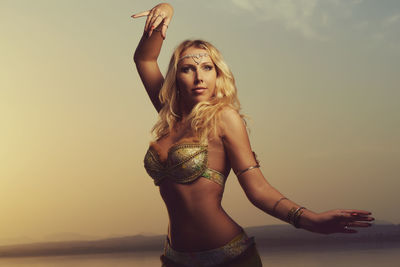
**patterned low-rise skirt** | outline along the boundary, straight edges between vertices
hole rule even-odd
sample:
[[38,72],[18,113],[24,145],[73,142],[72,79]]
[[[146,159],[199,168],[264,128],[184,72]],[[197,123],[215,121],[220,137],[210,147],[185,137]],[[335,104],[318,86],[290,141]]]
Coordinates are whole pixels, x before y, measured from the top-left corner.
[[262,266],[262,263],[254,241],[254,237],[248,237],[243,230],[240,234],[233,238],[230,242],[223,246],[215,249],[197,252],[183,252],[177,251],[172,248],[168,236],[166,239],[164,246],[164,253],[161,257],[162,267],[212,267],[258,267]]

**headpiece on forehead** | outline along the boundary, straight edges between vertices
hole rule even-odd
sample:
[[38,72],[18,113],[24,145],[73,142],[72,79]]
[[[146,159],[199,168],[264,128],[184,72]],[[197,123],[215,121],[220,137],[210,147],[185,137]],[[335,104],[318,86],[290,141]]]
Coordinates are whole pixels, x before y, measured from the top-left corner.
[[183,56],[180,58],[179,58],[178,62],[186,58],[187,58],[191,57],[196,64],[199,65],[203,59],[203,57],[206,57],[210,55],[207,53],[199,53],[197,54],[190,54]]

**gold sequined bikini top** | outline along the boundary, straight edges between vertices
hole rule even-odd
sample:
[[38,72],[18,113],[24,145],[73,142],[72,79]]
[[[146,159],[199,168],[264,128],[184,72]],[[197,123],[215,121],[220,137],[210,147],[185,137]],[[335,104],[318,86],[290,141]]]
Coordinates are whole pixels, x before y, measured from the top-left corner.
[[155,149],[152,144],[150,146],[144,158],[144,166],[148,174],[153,178],[155,185],[159,185],[163,180],[168,179],[181,184],[189,183],[201,177],[203,177],[215,182],[224,187],[226,177],[221,173],[207,167],[208,161],[208,145],[197,143],[179,143],[174,145],[169,149],[167,158],[165,161],[161,161],[158,153]]

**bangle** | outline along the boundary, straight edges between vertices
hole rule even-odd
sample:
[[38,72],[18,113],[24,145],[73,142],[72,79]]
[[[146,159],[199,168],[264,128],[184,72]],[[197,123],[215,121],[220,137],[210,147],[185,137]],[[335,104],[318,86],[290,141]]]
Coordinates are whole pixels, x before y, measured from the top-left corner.
[[281,201],[286,199],[287,201],[287,198],[285,197],[283,197],[279,199],[274,205],[271,212],[273,215],[275,212],[276,208]]
[[304,208],[305,210],[305,207],[298,207],[297,209],[294,207],[289,210],[287,217],[288,222],[297,228],[299,228],[299,227],[298,223],[301,215],[302,215],[303,211]]
[[293,206],[289,211],[287,215],[287,219],[288,223],[292,223],[292,217],[294,213],[296,210],[295,206],[294,208]]
[[238,177],[244,173],[248,171],[256,168],[260,168],[260,166],[257,162],[257,165],[252,166],[238,172],[236,175]]
[[293,226],[296,228],[300,228],[299,223],[300,216],[301,216],[304,211],[305,210],[302,210],[306,208],[302,207],[293,215]]
[[256,160],[256,165],[252,166],[249,167],[236,173],[237,178],[238,177],[244,173],[248,171],[256,168],[260,168],[260,165],[258,160],[257,157],[256,153],[253,150],[252,152],[254,156],[255,162]]

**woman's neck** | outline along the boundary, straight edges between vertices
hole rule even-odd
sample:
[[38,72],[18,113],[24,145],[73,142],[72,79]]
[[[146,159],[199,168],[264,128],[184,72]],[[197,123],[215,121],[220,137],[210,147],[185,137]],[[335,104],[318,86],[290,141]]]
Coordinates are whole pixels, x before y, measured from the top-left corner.
[[194,104],[182,101],[180,101],[179,104],[179,109],[182,120],[185,121],[186,118],[188,117],[192,110],[195,105]]

